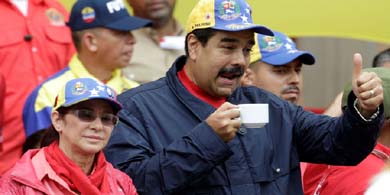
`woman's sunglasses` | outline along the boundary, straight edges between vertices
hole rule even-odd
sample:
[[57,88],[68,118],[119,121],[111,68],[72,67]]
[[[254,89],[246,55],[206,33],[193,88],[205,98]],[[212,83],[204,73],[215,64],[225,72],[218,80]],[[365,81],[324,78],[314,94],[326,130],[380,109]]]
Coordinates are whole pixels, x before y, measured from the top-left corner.
[[[98,114],[95,112],[91,110],[85,109],[74,109],[70,111],[72,112],[71,113],[78,117],[81,121],[87,122],[91,122],[95,120],[98,116]],[[118,118],[116,115],[109,113],[105,113],[101,115],[100,114],[99,117],[103,125],[108,126],[115,126],[118,122]]]

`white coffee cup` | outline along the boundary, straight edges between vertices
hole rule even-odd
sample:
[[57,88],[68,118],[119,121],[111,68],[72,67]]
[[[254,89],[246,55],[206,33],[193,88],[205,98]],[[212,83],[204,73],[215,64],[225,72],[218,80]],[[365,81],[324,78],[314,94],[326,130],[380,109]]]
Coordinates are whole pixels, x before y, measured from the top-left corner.
[[243,126],[249,128],[260,128],[262,127],[269,122],[269,111],[268,104],[263,104],[257,103],[259,104],[240,104],[238,105],[240,110],[240,119],[242,123]]

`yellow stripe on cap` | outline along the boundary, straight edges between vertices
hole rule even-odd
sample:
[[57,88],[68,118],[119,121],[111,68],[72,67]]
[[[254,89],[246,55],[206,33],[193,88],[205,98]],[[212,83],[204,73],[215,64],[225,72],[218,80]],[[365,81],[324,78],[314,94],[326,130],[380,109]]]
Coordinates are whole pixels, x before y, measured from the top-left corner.
[[259,41],[258,41],[260,36],[258,35],[260,34],[255,33],[255,44],[252,48],[250,55],[250,64],[251,64],[260,60],[261,58],[261,54],[260,50]]
[[187,33],[189,33],[197,29],[202,29],[211,27],[215,26],[214,1],[215,2],[214,0],[210,1],[211,0],[200,0],[197,4],[192,10],[189,16],[188,17],[186,28]]

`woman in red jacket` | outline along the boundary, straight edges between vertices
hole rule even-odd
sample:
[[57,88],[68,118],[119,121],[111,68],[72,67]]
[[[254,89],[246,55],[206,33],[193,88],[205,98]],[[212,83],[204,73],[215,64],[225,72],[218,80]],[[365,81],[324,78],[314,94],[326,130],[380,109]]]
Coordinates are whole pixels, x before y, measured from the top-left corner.
[[113,168],[111,164],[107,162],[102,151],[106,145],[113,129],[118,120],[116,114],[121,109],[121,105],[116,101],[116,97],[113,90],[98,81],[88,78],[78,78],[67,82],[56,99],[53,110],[51,114],[52,124],[47,130],[43,145],[47,144],[47,146],[40,149],[30,150],[23,155],[16,165],[3,176],[0,181],[0,194],[81,194],[85,195],[94,194],[137,194],[136,190],[130,178],[125,174]]

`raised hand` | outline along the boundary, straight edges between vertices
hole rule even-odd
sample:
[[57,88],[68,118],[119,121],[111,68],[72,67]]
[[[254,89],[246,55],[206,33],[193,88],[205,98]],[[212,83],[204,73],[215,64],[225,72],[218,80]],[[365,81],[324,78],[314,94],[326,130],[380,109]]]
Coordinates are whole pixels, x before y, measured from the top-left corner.
[[239,118],[240,114],[239,109],[239,107],[228,102],[226,102],[223,104],[213,113],[206,119],[207,124],[211,127],[220,138],[226,142],[230,141],[232,139],[236,136],[236,133],[241,125],[241,122]]
[[358,107],[359,111],[365,118],[369,118],[372,114],[376,112],[377,109],[383,102],[384,97],[383,94],[382,80],[378,77],[376,73],[372,72],[362,72],[362,57],[359,53],[355,53],[353,57],[354,68],[352,76],[352,88],[355,95],[358,99]]

